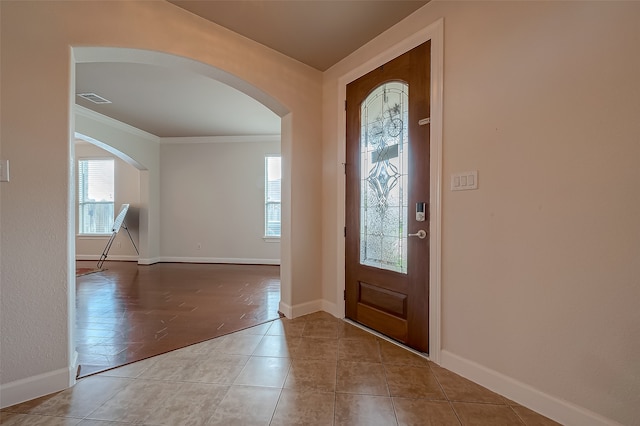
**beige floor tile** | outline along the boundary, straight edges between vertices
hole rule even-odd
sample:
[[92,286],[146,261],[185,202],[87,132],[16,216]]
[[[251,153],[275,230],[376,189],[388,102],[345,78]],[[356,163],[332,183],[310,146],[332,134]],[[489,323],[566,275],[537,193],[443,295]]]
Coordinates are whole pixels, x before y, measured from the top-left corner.
[[495,404],[505,404],[506,400],[502,396],[491,391],[450,371],[435,365],[431,365],[431,368],[438,380],[447,397],[450,401],[488,403]]
[[342,339],[349,339],[372,340],[377,340],[378,338],[373,334],[351,324],[343,321],[339,324],[338,329],[338,337]]
[[434,364],[411,352],[324,313],[315,313],[295,320],[282,319],[238,333],[207,341],[81,380],[72,388],[5,409],[0,413],[0,425],[105,426],[134,424],[155,425],[269,425],[321,424],[370,425],[380,424],[421,425],[510,425],[549,426],[557,423]]
[[381,358],[378,343],[374,340],[346,339],[339,339],[338,355],[338,359],[341,360],[367,362],[374,362],[381,363]]
[[315,319],[313,320],[308,320],[305,325],[302,335],[304,337],[318,338],[337,339],[338,335],[339,323],[335,321],[322,319]]
[[166,382],[137,379],[123,390],[119,392],[96,410],[87,416],[88,419],[138,423],[163,407],[167,402],[171,398],[178,392],[182,384],[173,382]]
[[78,381],[76,385],[63,391],[5,409],[5,411],[17,413],[49,415],[50,416],[83,418],[100,406],[111,397],[128,386],[133,380],[123,378],[94,376]]
[[262,338],[262,336],[256,335],[237,335],[235,332],[234,334],[223,336],[221,342],[216,349],[216,352],[239,355],[251,355],[255,350]]
[[98,374],[98,376],[107,377],[137,378],[145,371],[166,355],[161,355],[137,362],[136,362]]
[[521,419],[527,426],[556,426],[560,424],[540,414],[521,405],[516,404],[511,407],[514,411]]
[[9,413],[4,412],[0,414],[0,425],[5,426],[76,426],[81,422],[81,418],[68,418],[47,416]]
[[315,425],[320,425],[324,426],[333,424],[334,416],[334,394],[309,391],[298,391],[287,389],[283,389],[274,414],[271,424],[272,426],[287,425],[285,426],[302,425],[308,426]]
[[236,335],[257,335],[261,336],[265,335],[271,326],[271,321],[252,327],[233,333]]
[[422,399],[393,398],[394,405],[398,423],[401,426],[415,425],[430,426],[460,426],[458,419],[449,402],[445,401],[434,401]]
[[214,352],[200,360],[198,364],[194,366],[191,380],[196,382],[220,384],[232,384],[241,372],[250,357],[243,355],[237,355]]
[[261,386],[282,388],[289,370],[290,362],[288,358],[268,357],[251,357],[248,361],[239,375],[234,382],[235,385]]
[[194,366],[198,364],[205,355],[179,350],[165,355],[147,368],[139,375],[140,378],[147,379],[171,381],[188,381],[192,379],[194,375]]
[[218,405],[212,417],[209,421],[208,425],[238,426],[261,425],[269,425],[276,407],[281,390],[273,388],[238,386],[232,386],[227,393],[225,397]]
[[312,338],[302,337],[297,347],[292,352],[292,358],[299,359],[321,359],[330,361],[334,361],[337,359],[338,345],[338,340],[317,338]]
[[336,363],[319,360],[302,360],[298,359],[293,361],[284,385],[285,388],[297,390],[312,390],[324,392],[334,392],[336,388]]
[[354,426],[389,426],[397,424],[391,398],[382,396],[360,395],[337,394],[335,405],[335,425]]
[[460,420],[463,426],[515,426],[524,424],[511,408],[506,405],[483,404],[477,403],[464,403],[454,402],[452,405]]
[[338,361],[337,374],[336,391],[342,393],[389,396],[389,391],[385,375],[384,367],[379,363],[356,362],[350,361]]
[[214,338],[195,344],[186,347],[179,350],[182,354],[208,354],[212,352],[217,350],[221,345],[223,340],[220,338]]
[[390,342],[380,339],[378,342],[383,364],[392,364],[418,366],[428,366],[429,362],[427,359],[415,354],[410,351]]
[[274,336],[268,335],[263,337],[261,341],[253,353],[253,355],[258,356],[285,357],[291,357],[292,352],[299,345],[300,339],[299,337],[292,337],[277,335]]
[[164,404],[148,415],[142,422],[146,424],[172,426],[177,425],[185,425],[196,426],[205,425],[213,415],[217,407],[225,396],[229,388],[228,386],[199,383],[183,383],[176,393],[166,400]]
[[419,367],[403,365],[384,365],[388,385],[391,396],[414,398],[419,398],[440,400],[444,400],[445,396],[429,367]]
[[324,320],[338,323],[343,321],[326,312],[322,311],[318,311],[313,313],[311,313],[299,318],[306,321],[320,320]]
[[301,337],[305,326],[306,321],[282,319],[274,321],[269,329],[266,334],[269,335],[281,335],[291,337]]

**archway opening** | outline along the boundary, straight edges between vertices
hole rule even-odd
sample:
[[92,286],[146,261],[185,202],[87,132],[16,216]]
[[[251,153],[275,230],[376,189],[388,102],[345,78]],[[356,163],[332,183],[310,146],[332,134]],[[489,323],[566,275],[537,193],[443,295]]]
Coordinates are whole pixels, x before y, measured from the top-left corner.
[[[202,264],[233,263],[242,259],[234,254],[225,256],[206,254],[198,256],[188,252],[187,248],[171,243],[179,241],[174,234],[202,233],[202,227],[184,231],[189,221],[172,219],[181,211],[172,205],[163,204],[163,199],[175,198],[181,190],[172,185],[181,178],[179,169],[170,170],[187,151],[194,151],[185,155],[193,159],[207,157],[198,154],[207,141],[179,140],[175,137],[164,138],[154,135],[136,134],[137,138],[122,137],[128,126],[117,126],[115,136],[108,120],[104,120],[93,113],[84,112],[76,115],[76,130],[84,139],[141,170],[139,180],[139,231],[140,255],[137,263],[141,265],[154,265],[144,268],[147,272],[158,264],[169,263],[198,263]],[[259,89],[219,69],[191,60],[162,53],[128,49],[74,47],[75,64],[94,63],[125,63],[144,64],[182,70],[215,79],[244,93],[263,104],[280,117],[288,113],[286,108]],[[279,264],[278,277],[278,299],[274,300],[273,293],[264,301],[277,313],[282,293],[281,288],[289,275],[286,260],[280,255],[281,249],[276,257],[269,258],[271,264]],[[212,180],[194,178],[190,181],[184,180],[182,187],[193,193],[204,193],[211,188]],[[290,129],[282,125],[277,150],[267,149],[269,154],[287,155]],[[216,148],[233,145],[239,138],[224,141],[214,137],[210,145]],[[234,329],[229,329],[229,321],[226,327],[219,327],[217,331],[224,334],[255,324],[250,322],[242,323]],[[198,238],[193,244],[198,252],[208,246]],[[260,236],[262,240],[272,246],[275,239],[267,237],[266,233]],[[238,144],[245,148],[251,143],[257,143],[255,137]],[[261,263],[261,258],[256,257],[240,263]],[[282,228],[288,227],[288,216],[284,214]],[[288,180],[282,179],[283,192],[287,191]],[[169,322],[179,316],[174,315],[159,320]],[[74,311],[69,324],[77,323],[74,319],[79,312]],[[190,342],[182,342],[180,346],[201,341],[197,338]],[[278,245],[287,246],[289,241],[281,239]],[[188,203],[182,203],[182,209],[193,207]],[[199,191],[192,188],[197,184],[203,185]],[[286,200],[282,200],[282,208],[287,210]],[[282,170],[282,176],[289,176],[288,170]],[[282,168],[288,168],[288,163],[284,160]],[[158,335],[162,336],[162,329],[158,329]],[[263,186],[267,185],[264,175]],[[234,246],[232,241],[226,246]],[[256,185],[255,175],[252,183]],[[77,209],[72,215],[75,219]],[[189,163],[188,157],[183,163]],[[255,321],[261,321],[256,315]],[[184,149],[188,145],[191,149]]]

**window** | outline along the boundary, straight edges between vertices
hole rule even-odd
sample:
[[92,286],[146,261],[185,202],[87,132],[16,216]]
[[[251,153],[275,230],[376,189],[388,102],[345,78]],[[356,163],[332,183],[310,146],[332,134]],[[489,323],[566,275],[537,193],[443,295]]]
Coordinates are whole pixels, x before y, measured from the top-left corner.
[[281,156],[267,156],[265,160],[265,237],[272,237],[279,238],[281,234]]
[[111,234],[114,217],[114,159],[85,159],[78,162],[78,190],[79,218],[79,234]]

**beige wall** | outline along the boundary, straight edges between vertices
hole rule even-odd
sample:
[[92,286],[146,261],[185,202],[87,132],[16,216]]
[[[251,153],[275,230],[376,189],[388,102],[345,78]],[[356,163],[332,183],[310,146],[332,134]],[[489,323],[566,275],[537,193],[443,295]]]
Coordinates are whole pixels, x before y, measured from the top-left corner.
[[[341,221],[339,177],[342,173],[339,116],[338,79],[440,18],[444,17],[444,105],[442,231],[442,360],[445,366],[499,387],[504,385],[510,396],[559,419],[588,419],[593,424],[633,424],[639,417],[640,294],[640,199],[634,183],[640,181],[640,87],[639,83],[640,4],[627,2],[433,2],[326,72],[322,89],[320,73],[163,2],[1,2],[1,157],[11,160],[11,182],[0,186],[1,249],[0,366],[3,396],[36,382],[43,393],[57,389],[72,376],[68,318],[73,311],[71,190],[68,164],[73,156],[69,76],[71,72],[70,46],[115,46],[163,51],[217,66],[267,93],[266,101],[282,107],[284,190],[282,262],[283,298],[287,307],[339,306]],[[479,170],[479,190],[453,193],[446,188],[451,173]]]
[[[137,183],[139,203],[137,212],[138,249],[140,253],[137,257],[139,264],[151,264],[159,260],[160,252],[160,185],[159,181],[160,169],[159,138],[138,129],[76,105],[74,109],[74,124],[73,129],[76,134],[108,150],[139,170],[139,178]],[[83,251],[74,250],[79,254]]]
[[[323,250],[323,286],[325,298],[335,300],[340,265],[335,255],[340,246],[338,234],[327,231],[341,227],[339,206],[340,146],[338,79],[439,18],[444,18],[444,94],[442,236],[442,364],[480,380],[569,424],[583,424],[574,419],[586,419],[593,424],[608,424],[611,419],[630,426],[640,419],[640,308],[640,198],[636,183],[640,181],[640,25],[640,3],[593,2],[432,2],[324,74],[323,223],[326,229]],[[479,170],[479,190],[453,193],[448,188],[451,173]]]
[[[288,179],[285,192],[288,215],[283,231],[282,308],[320,299],[321,199],[313,194],[320,193],[321,122],[321,73],[165,2],[0,2],[1,26],[1,156],[11,161],[11,182],[2,184],[0,221],[2,232],[0,329],[2,405],[23,397],[34,397],[33,392],[47,393],[65,386],[74,378],[72,337],[75,283],[73,275],[74,233],[74,210],[71,168],[73,131],[72,108],[73,90],[70,82],[73,70],[72,46],[112,46],[164,52],[214,66],[233,76],[238,87],[266,103],[283,117],[282,152]],[[141,195],[141,201],[154,209],[162,195],[151,185],[149,192]],[[158,217],[149,213],[148,229],[158,229]],[[155,182],[155,178],[148,173],[141,176],[143,185]],[[154,243],[155,234],[148,236],[151,250],[160,245]]]
[[265,155],[280,155],[279,137],[250,137],[238,138],[176,138],[171,142],[163,140],[160,147],[161,163],[161,256],[162,260],[183,261],[251,263],[280,263],[280,243],[264,240]]
[[[280,264],[280,244],[278,240],[264,240],[264,163],[266,154],[280,155],[279,137],[251,137],[243,138],[180,138],[160,139],[153,151],[158,151],[160,159],[158,168],[160,177],[158,184],[160,194],[159,261],[258,263]],[[108,157],[115,159],[115,206],[117,214],[122,203],[130,203],[130,209],[126,221],[136,245],[139,246],[138,229],[140,211],[149,210],[140,204],[140,171],[115,155],[92,144],[81,141],[75,145],[75,159]],[[76,259],[91,260],[99,258],[110,236],[76,236]],[[108,260],[138,260],[138,256],[124,229],[117,236],[109,252]],[[105,136],[104,132],[93,133],[95,126],[80,125],[84,131],[96,137]],[[122,143],[122,148],[132,148],[133,142],[131,134]],[[113,132],[126,127],[114,121],[110,123]],[[89,117],[80,117],[78,123],[90,122]]]

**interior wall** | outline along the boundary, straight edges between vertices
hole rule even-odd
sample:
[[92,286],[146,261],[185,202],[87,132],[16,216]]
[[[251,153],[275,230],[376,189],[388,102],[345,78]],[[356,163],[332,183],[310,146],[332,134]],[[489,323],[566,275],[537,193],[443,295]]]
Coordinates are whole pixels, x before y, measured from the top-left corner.
[[191,138],[161,139],[160,156],[161,178],[161,260],[203,262],[280,264],[280,241],[264,240],[265,155],[280,155],[280,137],[263,137],[227,138],[214,138],[196,138],[197,142],[190,142]]
[[[74,371],[69,317],[73,315],[69,294],[73,289],[73,234],[68,230],[73,226],[72,171],[71,124],[72,46],[113,46],[169,53],[216,67],[244,82],[244,89],[280,106],[279,114],[283,117],[282,152],[284,163],[292,169],[284,175],[289,216],[285,216],[282,245],[287,256],[283,257],[282,298],[286,306],[320,299],[321,198],[310,195],[320,193],[321,113],[321,73],[255,42],[195,16],[167,2],[96,2],[36,1],[30,2],[0,2],[1,82],[1,157],[11,161],[11,183],[2,184],[0,211],[2,257],[0,261],[1,285],[0,327],[2,406],[64,388],[73,380]],[[141,201],[154,209],[159,206],[161,195],[153,183],[159,178],[148,165],[148,171],[141,172]],[[148,214],[147,229],[159,228],[159,217]],[[158,231],[146,236],[154,248]],[[46,102],[31,102],[26,99],[46,99]],[[148,252],[150,260],[160,253]]]
[[[75,148],[75,154],[76,162],[83,159],[114,158],[114,214],[117,215],[120,210],[120,206],[125,203],[130,205],[125,220],[128,229],[137,248],[139,244],[138,232],[139,228],[140,198],[140,171],[131,165],[112,154],[90,143],[82,141],[76,141]],[[77,260],[98,260],[111,236],[82,236],[78,234],[79,225],[78,216],[76,216],[76,240],[75,244]],[[121,229],[114,240],[108,254],[107,260],[138,260],[138,255],[125,229]],[[76,211],[78,211],[78,201],[76,196]]]
[[[135,183],[138,193],[139,202],[136,210],[132,212],[137,218],[138,249],[140,253],[137,257],[139,264],[151,264],[159,261],[160,251],[160,177],[159,138],[146,132],[82,107],[75,105],[74,109],[74,131],[96,144],[101,146],[129,164],[139,170],[139,180]],[[81,253],[76,250],[74,254]]]
[[[634,424],[640,416],[640,364],[636,355],[640,352],[640,311],[636,306],[640,296],[640,198],[634,184],[640,180],[640,120],[640,54],[640,4],[629,2],[434,2],[430,3],[325,73],[324,92],[323,247],[323,288],[325,297],[334,303],[340,268],[339,235],[331,230],[342,227],[338,183],[343,151],[335,114],[341,114],[338,79],[438,19],[444,18],[444,93],[442,233],[442,364],[469,376],[494,378],[522,402],[568,424]],[[478,190],[450,192],[450,174],[478,169]]]

